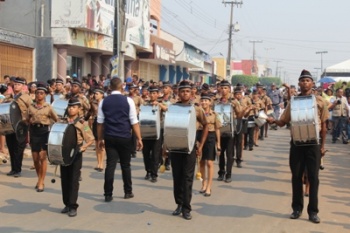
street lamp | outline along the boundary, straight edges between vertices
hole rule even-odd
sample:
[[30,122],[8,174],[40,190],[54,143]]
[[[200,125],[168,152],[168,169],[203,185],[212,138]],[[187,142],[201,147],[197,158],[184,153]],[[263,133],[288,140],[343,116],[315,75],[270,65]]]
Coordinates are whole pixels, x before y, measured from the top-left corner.
[[323,54],[325,54],[329,52],[327,51],[317,51],[316,54],[321,54],[321,75],[322,77],[323,69]]

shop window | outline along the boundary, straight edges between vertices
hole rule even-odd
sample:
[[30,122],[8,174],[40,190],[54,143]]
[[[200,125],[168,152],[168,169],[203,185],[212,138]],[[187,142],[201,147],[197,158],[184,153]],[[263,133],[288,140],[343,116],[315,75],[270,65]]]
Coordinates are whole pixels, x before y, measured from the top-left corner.
[[73,77],[73,74],[76,74],[78,78],[81,78],[82,76],[82,70],[83,58],[71,56],[67,56],[67,75]]

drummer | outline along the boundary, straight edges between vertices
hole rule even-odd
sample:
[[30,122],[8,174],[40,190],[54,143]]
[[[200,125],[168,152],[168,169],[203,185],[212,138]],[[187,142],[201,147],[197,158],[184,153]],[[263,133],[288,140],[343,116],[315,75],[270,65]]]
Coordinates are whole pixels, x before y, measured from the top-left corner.
[[58,118],[51,105],[45,102],[45,98],[48,91],[44,83],[37,83],[37,88],[35,92],[35,102],[30,105],[28,109],[28,116],[27,120],[29,124],[30,141],[32,156],[38,179],[35,187],[38,192],[44,192],[44,182],[46,174],[47,168],[47,147],[49,132],[50,123],[58,121]]
[[[172,214],[175,216],[182,214],[183,218],[187,220],[192,219],[191,213],[191,204],[193,181],[195,169],[196,161],[196,153],[198,157],[202,153],[202,149],[208,134],[208,127],[206,119],[203,111],[199,107],[195,107],[196,111],[197,125],[203,125],[203,131],[201,139],[198,145],[197,150],[194,147],[190,153],[190,154],[181,153],[170,151],[171,165],[172,169],[173,181],[174,197],[177,207]],[[179,97],[180,101],[176,103],[187,106],[191,104],[190,97],[191,99],[191,84],[185,80],[180,82],[178,87]]]
[[[163,133],[161,131],[161,135],[159,139],[143,139],[142,141],[144,146],[142,150],[144,163],[146,172],[145,180],[149,180],[153,183],[157,182],[159,160],[161,156],[162,150]],[[159,92],[158,87],[154,86],[150,86],[148,90],[150,95],[149,100],[142,103],[145,105],[151,105],[155,107],[159,107],[161,112],[160,111],[161,122],[163,118],[163,112],[167,111],[168,107],[164,103],[158,102]]]
[[56,90],[54,91],[54,95],[57,95],[61,97],[59,98],[64,98],[65,94],[66,96],[66,91],[64,87],[64,80],[61,78],[57,78],[56,81]]
[[[233,135],[230,133],[224,135],[222,131],[220,140],[221,144],[221,152],[219,162],[218,181],[224,181],[229,184],[232,180],[231,175],[232,175],[232,171],[234,152],[234,148]],[[234,112],[232,118],[236,118],[242,114],[242,108],[239,102],[233,98],[231,91],[231,84],[226,80],[220,81],[221,97],[217,102],[217,104],[231,104],[233,108]],[[226,162],[225,159],[225,151],[226,153]],[[226,171],[225,169],[226,166]]]
[[[162,113],[162,117],[164,117],[165,113],[165,112],[169,106],[170,105],[176,102],[177,102],[177,97],[175,98],[172,93],[172,84],[168,81],[164,81],[163,84],[163,95],[159,100],[159,101],[162,105],[166,107],[166,109],[163,109]],[[161,155],[160,153],[160,158],[161,164],[164,164],[166,170],[170,170],[170,160],[169,156],[166,156],[165,146],[163,144],[163,149]],[[164,155],[164,159],[165,161],[163,163],[163,153]],[[163,133],[160,134],[163,135]]]
[[61,213],[68,213],[69,217],[75,217],[77,214],[77,209],[79,205],[77,203],[79,187],[79,181],[81,173],[82,163],[82,154],[90,145],[94,143],[94,137],[92,132],[86,121],[81,123],[80,113],[81,111],[82,105],[79,99],[74,97],[69,100],[68,105],[68,119],[67,117],[68,124],[72,124],[75,126],[77,134],[77,142],[78,150],[75,157],[72,162],[69,166],[60,166],[62,192],[63,202],[65,206],[61,211]]
[[[26,138],[26,133],[22,135],[24,137],[18,142],[16,135],[17,132],[6,135],[6,143],[10,154],[11,166],[11,171],[6,175],[10,176],[14,176],[16,178],[21,176],[22,164],[23,158],[23,154],[26,144],[25,136]],[[26,82],[24,78],[17,77],[13,79],[14,83],[13,90],[13,94],[9,97],[4,100],[5,104],[7,102],[16,101],[21,111],[22,120],[26,120],[27,112],[28,108],[32,103],[32,99],[27,93],[23,92],[23,88]]]
[[[296,146],[292,141],[290,144],[290,165],[292,176],[292,192],[293,196],[292,201],[292,207],[293,211],[289,218],[294,219],[298,219],[301,215],[304,207],[303,186],[302,178],[305,167],[307,171],[310,184],[309,199],[309,203],[307,208],[308,220],[314,223],[320,223],[320,218],[317,216],[319,211],[318,206],[319,171],[320,165],[321,155],[325,153],[324,144],[325,146],[326,134],[327,130],[326,125],[326,121],[329,115],[327,104],[321,96],[316,96],[317,110],[317,114],[319,125],[321,140],[320,144],[316,145],[310,145]],[[303,70],[299,78],[299,85],[301,92],[299,96],[310,96],[312,93],[313,79],[311,74],[308,70]],[[282,114],[279,120],[268,118],[269,123],[275,123],[279,126],[282,127],[291,121],[291,105],[289,102],[285,110]]]
[[[129,83],[128,86],[129,92],[128,96],[134,101],[136,109],[137,115],[139,117],[140,107],[143,103],[143,101],[141,97],[139,96],[139,92],[138,85],[137,85],[133,83]],[[137,142],[136,136],[133,132],[132,134],[132,141],[133,143],[131,156],[132,158],[136,158],[136,156],[137,150],[136,152]],[[136,74],[135,77],[137,77]]]
[[[213,175],[214,171],[214,167],[213,163],[215,160],[216,154],[216,150],[219,155],[221,150],[220,145],[220,133],[221,123],[216,113],[212,109],[212,99],[210,95],[206,93],[201,93],[201,107],[205,114],[208,126],[208,135],[207,139],[204,144],[203,149],[202,155],[200,163],[200,172],[203,180],[202,183],[202,187],[200,191],[206,197],[211,196],[212,184]],[[202,126],[198,127],[197,135],[199,141],[201,138],[202,132]],[[206,166],[207,168],[207,174],[206,171]]]
[[69,99],[73,98],[73,97],[78,99],[79,100],[81,104],[81,108],[79,108],[79,116],[80,118],[84,118],[84,120],[88,120],[89,118],[88,114],[87,114],[90,108],[90,104],[89,101],[84,94],[81,93],[82,84],[78,79],[74,79],[71,83],[71,92],[66,95],[68,98]]

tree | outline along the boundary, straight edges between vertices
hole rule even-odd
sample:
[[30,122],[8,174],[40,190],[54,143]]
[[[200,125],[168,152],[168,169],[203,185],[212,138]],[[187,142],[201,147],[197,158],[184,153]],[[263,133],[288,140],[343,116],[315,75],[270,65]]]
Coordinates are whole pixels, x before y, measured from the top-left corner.
[[234,86],[240,83],[248,87],[254,86],[259,80],[259,78],[255,76],[245,75],[233,75],[231,81],[232,85]]

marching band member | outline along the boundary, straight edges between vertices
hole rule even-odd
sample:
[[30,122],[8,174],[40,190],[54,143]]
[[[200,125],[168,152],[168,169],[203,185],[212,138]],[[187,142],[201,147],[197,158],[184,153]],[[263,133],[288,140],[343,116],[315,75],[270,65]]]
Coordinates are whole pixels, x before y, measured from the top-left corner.
[[66,91],[64,87],[64,80],[61,78],[57,78],[56,81],[56,88],[54,92],[54,95],[63,95],[62,98],[66,95]]
[[[321,96],[316,96],[317,110],[317,114],[319,125],[321,143],[316,145],[309,145],[297,146],[291,141],[290,153],[289,157],[291,173],[292,173],[292,207],[293,211],[289,218],[294,219],[298,219],[301,215],[304,207],[303,186],[303,181],[302,181],[304,169],[306,167],[308,179],[310,184],[309,199],[309,203],[307,209],[310,221],[314,223],[320,223],[320,219],[317,215],[319,211],[318,206],[319,172],[321,157],[321,155],[325,153],[324,145],[325,145],[327,129],[326,126],[326,121],[329,115],[327,104]],[[299,85],[301,92],[299,96],[308,96],[312,94],[313,80],[310,72],[306,70],[303,70],[299,78]],[[279,120],[271,118],[267,119],[268,123],[275,123],[279,126],[282,127],[291,121],[291,106],[289,102],[285,110],[282,114]]]
[[71,92],[68,94],[66,96],[67,99],[76,98],[80,101],[81,105],[81,108],[79,108],[79,117],[85,119],[83,120],[88,120],[89,118],[88,114],[87,114],[90,108],[90,104],[89,101],[86,96],[82,93],[81,92],[82,84],[78,79],[74,79],[71,83]]
[[[143,101],[141,97],[139,96],[139,92],[138,85],[134,84],[135,83],[130,83],[129,85],[128,83],[129,90],[129,94],[128,96],[134,101],[136,109],[137,115],[138,116],[139,116],[140,106],[142,105]],[[132,158],[136,158],[137,149],[136,151],[137,144],[136,140],[137,142],[136,135],[134,134],[132,134],[133,149],[131,155]],[[133,77],[134,80],[134,76],[137,77],[135,74]]]
[[[6,135],[6,143],[10,154],[11,166],[11,171],[6,175],[10,176],[14,176],[16,178],[21,176],[22,164],[23,158],[23,154],[26,144],[25,137],[23,134],[23,140],[18,141],[16,135],[17,132]],[[17,77],[12,80],[14,81],[13,92],[10,97],[5,99],[4,102],[16,101],[21,111],[22,118],[25,122],[26,119],[28,107],[32,104],[32,100],[30,96],[26,93],[22,91],[25,84],[26,83],[24,79],[19,77]]]
[[[161,135],[159,139],[143,139],[143,150],[142,148],[143,157],[146,173],[145,179],[148,180],[150,179],[153,183],[157,182],[159,160],[161,156],[162,149],[163,135],[163,130],[161,130]],[[163,118],[163,112],[167,111],[167,106],[160,102],[158,102],[159,90],[156,86],[152,86],[148,88],[150,96],[150,99],[142,104],[147,105],[151,105],[157,107],[159,106],[161,113],[160,111],[161,122]]]
[[94,91],[94,95],[93,100],[91,103],[91,109],[90,109],[92,120],[93,118],[92,128],[93,134],[95,138],[97,162],[97,166],[94,169],[99,172],[101,172],[103,171],[103,167],[105,152],[104,148],[99,148],[97,141],[98,137],[97,136],[97,120],[98,106],[101,101],[104,97],[104,92],[103,90],[99,88],[95,88]]
[[238,85],[234,90],[234,99],[236,100],[235,104],[240,106],[241,111],[239,115],[235,114],[235,118],[237,123],[236,129],[234,132],[233,141],[234,145],[234,149],[233,157],[236,157],[236,163],[238,168],[242,167],[241,163],[242,161],[242,146],[243,130],[244,126],[243,119],[244,109],[246,106],[243,101],[242,90]]
[[[172,168],[173,181],[174,197],[177,207],[172,214],[175,216],[182,214],[183,218],[187,220],[192,219],[191,213],[191,204],[193,182],[196,162],[196,153],[198,157],[202,153],[202,149],[208,133],[208,127],[206,119],[203,111],[199,107],[195,107],[196,111],[197,122],[197,126],[202,124],[203,128],[202,137],[198,145],[197,150],[194,147],[190,153],[191,154],[187,154],[176,152],[170,151],[171,164]],[[191,105],[191,84],[185,80],[181,81],[178,87],[179,91],[179,97],[180,101],[176,104]]]
[[58,118],[51,105],[45,102],[45,99],[47,91],[45,84],[41,83],[37,83],[37,88],[35,92],[35,102],[30,105],[28,109],[28,116],[27,120],[29,124],[30,142],[33,160],[36,171],[38,178],[38,180],[35,187],[38,192],[44,192],[44,182],[46,174],[47,168],[47,146],[49,134],[49,128],[52,122],[57,122]]
[[[220,140],[221,144],[221,153],[219,159],[219,169],[218,173],[219,177],[216,179],[219,181],[225,180],[226,183],[230,183],[232,180],[231,176],[232,172],[233,161],[234,153],[234,145],[232,133],[228,135],[222,135]],[[238,101],[232,98],[231,89],[231,84],[226,80],[220,81],[221,97],[217,103],[222,104],[232,104],[234,114],[233,118],[236,118],[241,115],[242,109]],[[225,159],[225,151],[226,153],[226,162]],[[224,169],[226,164],[226,170]]]
[[[220,131],[221,123],[218,118],[217,114],[211,109],[212,101],[211,96],[205,93],[201,93],[201,106],[203,110],[206,117],[208,128],[208,136],[203,146],[202,155],[200,163],[200,171],[203,179],[202,183],[202,187],[199,193],[203,193],[207,197],[211,196],[211,191],[214,168],[213,161],[215,161],[216,153],[216,149],[220,153],[221,149],[220,148]],[[200,126],[197,132],[197,139],[200,140],[202,133],[202,126]],[[207,168],[207,174],[206,171],[206,166]]]
[[69,217],[75,217],[77,214],[77,209],[79,205],[77,203],[79,187],[79,180],[81,175],[82,161],[82,154],[94,141],[94,137],[92,132],[86,121],[82,121],[80,115],[82,104],[78,98],[71,98],[68,103],[67,112],[68,115],[67,119],[69,124],[74,124],[76,129],[77,137],[77,144],[78,148],[75,157],[72,162],[69,166],[60,166],[61,181],[62,193],[63,202],[65,206],[61,211],[61,213],[68,213]]

